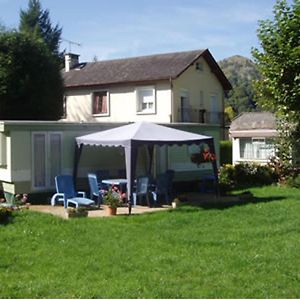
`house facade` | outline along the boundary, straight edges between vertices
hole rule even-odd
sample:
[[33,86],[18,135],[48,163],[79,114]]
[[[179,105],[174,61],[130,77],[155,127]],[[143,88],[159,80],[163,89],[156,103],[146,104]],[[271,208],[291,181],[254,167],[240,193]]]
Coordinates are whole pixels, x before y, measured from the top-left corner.
[[229,133],[232,140],[232,155],[233,165],[242,162],[253,162],[261,164],[267,163],[271,157],[275,155],[275,139],[278,135],[276,128],[276,120],[274,114],[267,112],[246,112],[241,114],[233,120],[230,126]]
[[79,63],[78,56],[71,54],[66,55],[66,70],[63,75],[66,89],[65,98],[65,113],[63,121],[80,122],[125,122],[148,121],[160,123],[191,123],[212,124],[224,127],[224,98],[231,87],[229,82],[208,50],[199,50],[155,55],[122,59],[89,63]]

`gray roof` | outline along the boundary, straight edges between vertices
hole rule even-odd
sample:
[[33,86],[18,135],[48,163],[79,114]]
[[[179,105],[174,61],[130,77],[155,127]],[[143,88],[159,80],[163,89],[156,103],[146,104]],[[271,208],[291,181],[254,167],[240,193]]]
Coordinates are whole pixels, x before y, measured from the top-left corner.
[[212,70],[220,81],[225,91],[232,88],[230,83],[207,48],[204,50],[199,50],[162,54],[120,59],[111,60],[79,64],[78,66],[68,72],[64,72],[63,75],[65,87],[69,88],[76,87],[83,87],[129,83],[133,83],[163,80],[175,79],[199,58],[202,57],[206,60]]
[[246,130],[261,129],[276,129],[276,119],[274,114],[269,112],[245,112],[234,118],[230,126],[230,131]]

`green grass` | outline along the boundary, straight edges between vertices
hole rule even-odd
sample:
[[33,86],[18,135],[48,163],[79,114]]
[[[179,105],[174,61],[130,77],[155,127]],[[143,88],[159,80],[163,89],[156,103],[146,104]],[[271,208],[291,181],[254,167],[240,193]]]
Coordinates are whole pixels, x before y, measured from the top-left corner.
[[93,219],[89,218],[65,220],[49,215],[27,211],[17,213],[12,223],[0,227],[0,298],[300,298],[300,191],[296,189],[268,187],[250,189],[260,202],[234,206],[224,209],[183,206],[176,210],[128,217],[102,218]]

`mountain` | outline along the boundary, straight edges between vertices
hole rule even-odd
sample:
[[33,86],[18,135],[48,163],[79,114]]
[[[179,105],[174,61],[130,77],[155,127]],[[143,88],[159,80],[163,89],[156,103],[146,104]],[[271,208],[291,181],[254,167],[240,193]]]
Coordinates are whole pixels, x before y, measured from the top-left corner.
[[229,94],[229,98],[225,100],[225,107],[232,108],[234,116],[242,112],[247,111],[251,111],[256,110],[256,104],[254,100],[254,96],[253,81],[259,78],[259,73],[257,69],[255,64],[249,59],[242,56],[236,55],[217,62],[233,86],[233,90]]

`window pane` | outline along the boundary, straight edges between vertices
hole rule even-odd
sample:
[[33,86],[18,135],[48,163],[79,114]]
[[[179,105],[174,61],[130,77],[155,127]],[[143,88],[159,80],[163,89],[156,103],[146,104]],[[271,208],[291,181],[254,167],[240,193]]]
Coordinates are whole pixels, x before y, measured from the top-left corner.
[[46,138],[45,134],[34,134],[33,139],[33,144],[34,150],[33,148],[34,176],[34,187],[45,187],[46,185],[46,166],[45,164],[46,152],[45,146]]
[[137,102],[138,100],[137,106],[137,110],[140,112],[153,112],[155,107],[154,106],[154,90],[152,89],[139,89],[137,92]]
[[93,114],[103,114],[108,112],[108,101],[107,92],[105,91],[103,92],[98,92],[94,93],[93,100]]

